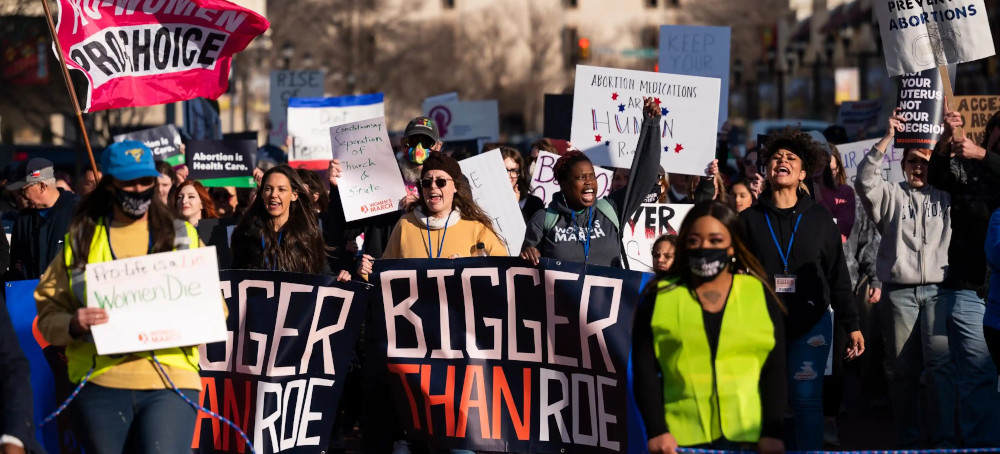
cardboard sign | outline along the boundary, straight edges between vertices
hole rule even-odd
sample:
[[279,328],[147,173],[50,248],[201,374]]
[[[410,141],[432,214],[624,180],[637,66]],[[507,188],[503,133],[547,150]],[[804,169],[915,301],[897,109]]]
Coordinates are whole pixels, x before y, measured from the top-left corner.
[[362,95],[325,98],[291,98],[288,103],[287,132],[293,139],[289,152],[289,163],[294,167],[302,167],[314,170],[326,170],[333,155],[331,144],[330,127],[385,116],[383,97],[382,93]]
[[[870,150],[879,140],[864,140],[857,142],[835,145],[844,162],[844,171],[847,179],[847,183],[853,187],[856,179],[858,166]],[[883,179],[891,183],[898,183],[904,181],[904,177],[902,171],[902,163],[903,149],[897,149],[891,143],[883,158],[882,173]]]
[[[251,441],[256,453],[317,454],[329,445],[338,406],[354,357],[354,346],[359,336],[368,306],[369,294],[359,282],[339,283],[333,276],[270,271],[228,270],[220,273],[221,289],[230,311],[227,319],[225,341],[200,346],[201,384],[200,404],[205,408],[235,422]],[[195,454],[241,454],[251,452],[236,430],[200,410],[195,423],[192,447]],[[220,299],[216,290],[216,305]]]
[[942,65],[967,62],[993,56],[995,52],[984,0],[915,1],[911,0],[874,2],[884,49],[887,70],[890,77],[935,68]]
[[882,109],[882,104],[881,100],[867,100],[865,101],[846,101],[842,103],[838,112],[836,123],[844,127],[846,131],[847,136],[852,139],[862,139],[865,132],[871,127],[882,123],[881,113]]
[[269,115],[271,126],[268,136],[268,143],[278,146],[284,146],[287,134],[287,123],[288,103],[291,98],[307,98],[322,97],[324,93],[324,71],[318,70],[272,70],[270,74]]
[[113,137],[114,142],[122,142],[128,140],[133,140],[142,142],[152,150],[154,156],[154,160],[166,162],[172,166],[179,166],[185,164],[185,156],[181,152],[181,137],[176,127],[172,124],[170,124],[148,129],[117,135]]
[[652,245],[663,234],[671,234],[676,235],[684,218],[694,205],[690,204],[655,204],[644,204],[633,215],[622,229],[623,236],[622,240],[630,270],[644,272],[653,272]]
[[940,136],[944,132],[943,119],[943,104],[944,92],[940,74],[938,69],[934,68],[917,73],[906,74],[898,79],[897,106],[901,109],[899,114],[907,121],[903,123],[904,130],[896,133],[895,138],[896,143],[902,147],[910,147],[933,148]]
[[721,130],[724,122],[728,119],[731,29],[727,26],[665,25],[661,25],[659,37],[659,71],[665,73],[710,77],[721,79],[721,93],[719,100],[718,130]]
[[424,114],[433,120],[437,125],[441,140],[445,142],[482,139],[489,141],[498,141],[500,135],[498,105],[496,99],[486,101],[462,101],[426,104]]
[[219,292],[219,278],[215,247],[205,247],[193,249],[161,253],[86,265],[85,273],[87,288],[87,307],[99,307],[108,311],[108,323],[91,327],[98,354],[108,355],[196,345],[226,340],[226,320]]
[[659,101],[662,115],[660,119],[662,152],[660,158],[661,166],[672,173],[703,175],[706,167],[715,157],[720,89],[720,79],[596,67],[577,65],[573,110],[572,143],[589,156],[594,164],[620,168],[630,168],[643,121],[643,97],[651,97]]
[[380,357],[385,359],[384,372],[394,399],[396,414],[409,439],[426,442],[432,450],[465,449],[474,451],[597,454],[629,452],[628,427],[639,423],[629,415],[628,367],[635,310],[648,275],[624,270],[542,258],[534,268],[515,256],[447,260],[432,259],[376,260],[371,282],[378,299],[371,306],[370,330]]
[[[560,187],[555,177],[554,169],[554,165],[560,156],[546,151],[539,151],[535,164],[530,186],[531,194],[537,196],[547,205],[551,201],[554,194],[560,191]],[[613,171],[596,166],[594,167],[598,183],[596,193],[596,199],[605,197],[609,194],[613,175]]]
[[186,146],[186,152],[189,171],[188,179],[200,181],[205,187],[217,187],[230,186],[246,188],[256,187],[252,174],[255,165],[256,149],[256,141],[250,140],[191,140]]
[[990,117],[995,113],[1000,110],[1000,96],[957,96],[954,102],[957,107],[956,110],[961,114],[964,121],[964,125],[963,129],[967,137],[979,145],[984,144],[984,138],[986,125]]
[[57,35],[67,68],[82,72],[86,80],[84,112],[132,106],[151,106],[201,97],[215,99],[227,91],[232,56],[246,48],[255,37],[264,33],[270,24],[262,15],[224,0],[156,1],[141,2],[134,0],[128,2],[59,0]]
[[506,245],[510,256],[518,255],[525,236],[526,226],[516,197],[511,186],[502,155],[498,148],[485,153],[459,161],[463,173],[468,180],[476,203],[487,213],[493,221],[494,228]]
[[328,133],[332,142],[333,156],[340,161],[343,172],[338,180],[338,186],[346,220],[351,221],[374,216],[396,210],[399,202],[406,194],[405,185],[390,143],[384,117],[380,117],[331,127]]

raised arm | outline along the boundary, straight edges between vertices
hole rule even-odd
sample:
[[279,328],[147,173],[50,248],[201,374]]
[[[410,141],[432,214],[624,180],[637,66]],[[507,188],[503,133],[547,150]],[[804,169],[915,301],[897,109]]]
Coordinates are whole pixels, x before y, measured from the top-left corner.
[[894,205],[892,199],[892,185],[883,179],[881,173],[881,167],[886,152],[893,140],[896,131],[902,131],[905,119],[898,115],[898,108],[889,119],[886,132],[864,157],[858,166],[855,188],[866,210],[876,224],[880,224],[882,220],[890,216]]

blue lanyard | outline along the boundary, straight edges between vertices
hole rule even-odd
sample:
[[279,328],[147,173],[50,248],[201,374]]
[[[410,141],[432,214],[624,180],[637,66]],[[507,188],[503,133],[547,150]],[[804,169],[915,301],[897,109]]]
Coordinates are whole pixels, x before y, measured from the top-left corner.
[[787,252],[783,253],[781,249],[781,246],[776,236],[768,215],[765,212],[765,217],[773,240],[776,246],[781,260],[784,266],[784,273],[788,274],[788,261],[796,232],[802,217],[800,213],[797,219],[787,248]]
[[[113,260],[118,260],[115,254],[111,243],[110,232],[111,227],[109,219],[105,218],[105,227],[106,237],[110,254]],[[153,241],[152,234],[153,233],[149,232],[149,237],[147,249],[147,255],[152,253],[153,245]],[[147,232],[148,230],[148,223],[147,225]]]
[[429,217],[425,217],[425,225],[427,229],[427,235],[428,258],[440,258],[442,254],[444,240],[447,232],[448,224],[450,222],[450,218],[454,210],[452,210],[446,219],[445,226],[442,233],[439,243],[437,257],[432,256],[431,237],[431,230],[429,224]]
[[[594,218],[593,215],[593,208],[591,205],[588,212],[588,226],[586,232],[586,237],[583,242],[585,258],[585,263],[588,263],[589,259],[589,254],[591,239],[593,223]],[[575,211],[571,211],[571,222],[575,229],[576,225],[575,221],[576,215]]]
[[[266,243],[263,235],[261,238],[262,254],[264,257],[265,265],[268,270],[274,270],[270,265],[269,260],[266,254]],[[283,232],[279,230],[278,235],[278,239],[277,243],[279,247],[282,240]]]

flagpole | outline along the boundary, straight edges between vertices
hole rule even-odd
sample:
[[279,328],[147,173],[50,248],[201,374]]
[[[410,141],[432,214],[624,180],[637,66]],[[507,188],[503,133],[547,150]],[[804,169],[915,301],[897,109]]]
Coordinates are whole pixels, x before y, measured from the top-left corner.
[[75,112],[92,169],[95,175],[95,178],[100,179],[100,174],[96,164],[84,121],[76,92],[71,79],[55,26],[47,0],[40,0],[44,9],[49,30],[53,40],[60,63],[60,65],[64,78]]

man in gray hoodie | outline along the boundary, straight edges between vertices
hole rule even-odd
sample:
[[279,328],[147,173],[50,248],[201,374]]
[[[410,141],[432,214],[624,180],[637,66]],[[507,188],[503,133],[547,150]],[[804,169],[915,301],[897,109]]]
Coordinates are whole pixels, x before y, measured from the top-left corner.
[[906,149],[903,155],[904,182],[893,184],[884,180],[881,173],[882,163],[887,147],[891,145],[896,131],[902,131],[904,119],[896,111],[890,119],[887,132],[859,164],[855,187],[866,210],[882,234],[876,266],[878,278],[883,284],[883,330],[886,343],[886,373],[891,383],[890,390],[897,436],[897,447],[901,449],[915,448],[920,439],[921,418],[919,393],[921,373],[926,371],[930,428],[929,439],[934,447],[956,447],[954,366],[950,357],[946,321],[952,309],[939,297],[938,286],[944,279],[948,264],[948,250],[951,239],[950,194],[927,184],[930,150]]

